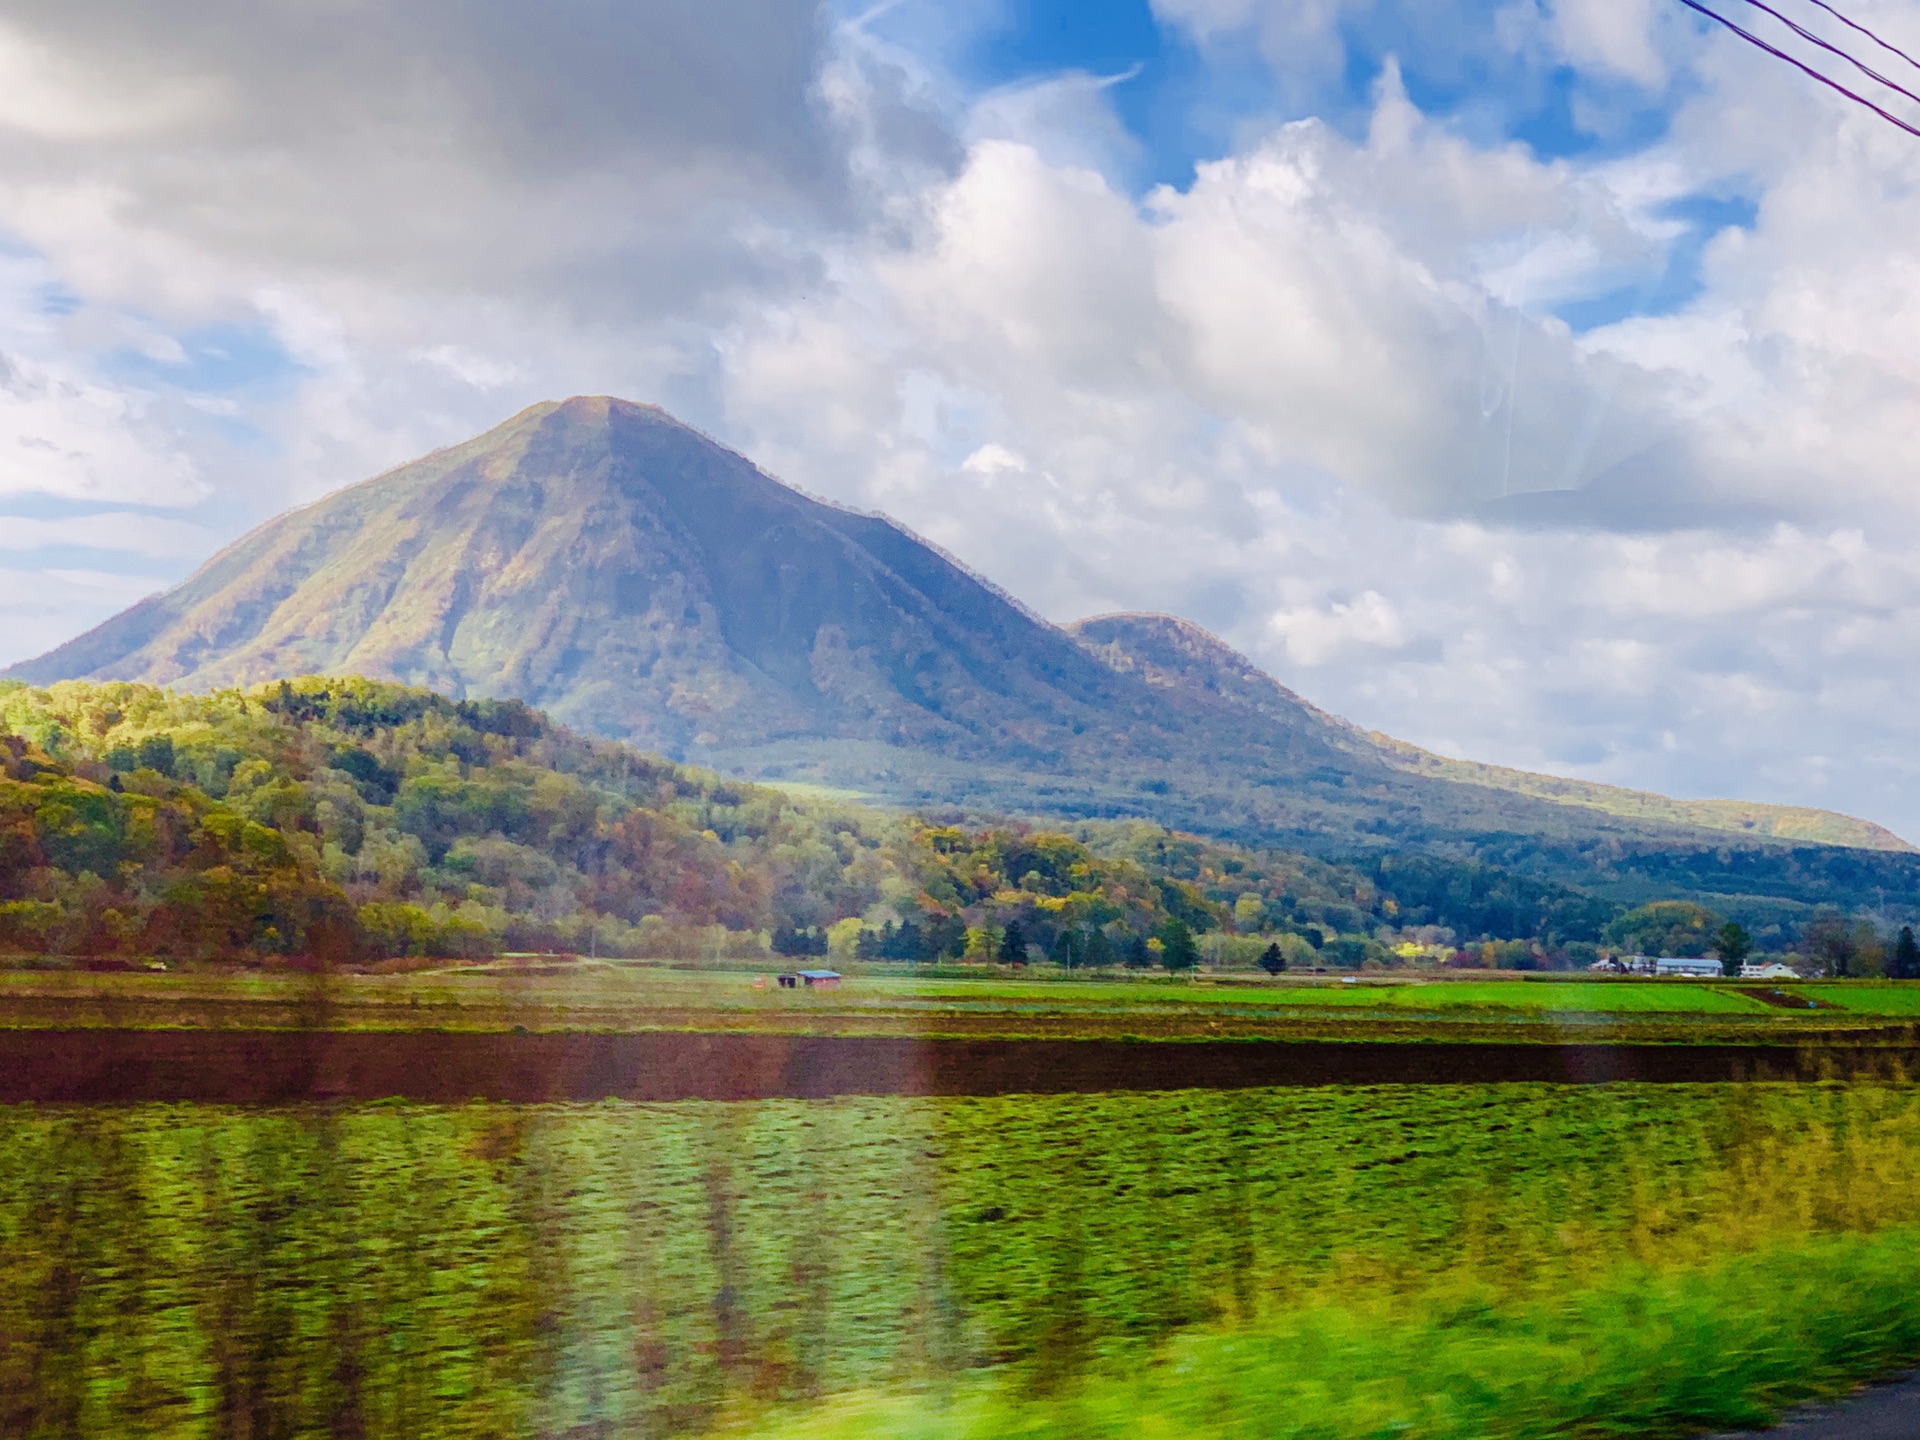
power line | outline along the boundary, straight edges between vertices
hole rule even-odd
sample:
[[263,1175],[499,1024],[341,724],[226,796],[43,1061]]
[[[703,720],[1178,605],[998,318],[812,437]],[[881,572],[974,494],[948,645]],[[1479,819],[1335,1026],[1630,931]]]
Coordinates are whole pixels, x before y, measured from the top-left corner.
[[1909,64],[1920,70],[1920,62],[1903,50],[1882,39],[1877,34],[1867,27],[1854,21],[1823,0],[1809,0],[1812,4],[1832,15],[1845,25],[1866,36],[1876,44],[1904,60]]
[[1680,0],[1683,4],[1723,26],[1759,49],[1793,66],[1811,78],[1872,111],[1888,122],[1919,139],[1920,130],[1875,103],[1745,29],[1736,23],[1696,0]]
[[1822,49],[1838,56],[1875,81],[1920,104],[1920,96],[1879,73],[1849,53],[1803,27],[1762,0],[1745,0],[1748,4],[1777,19],[1802,38]]

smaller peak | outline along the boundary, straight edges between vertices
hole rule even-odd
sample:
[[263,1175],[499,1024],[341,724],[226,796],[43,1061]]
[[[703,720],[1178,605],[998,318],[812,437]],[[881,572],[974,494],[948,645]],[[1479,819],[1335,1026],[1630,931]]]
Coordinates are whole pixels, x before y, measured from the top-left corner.
[[1224,646],[1224,642],[1196,623],[1177,616],[1159,612],[1123,611],[1090,616],[1070,623],[1065,628],[1074,633],[1169,632],[1207,641]]
[[1067,632],[1084,642],[1100,645],[1117,645],[1123,648],[1145,645],[1171,648],[1189,657],[1252,668],[1251,663],[1228,643],[1198,624],[1177,616],[1155,612],[1117,612],[1080,619],[1066,626]]
[[1262,709],[1278,704],[1290,714],[1304,710],[1320,713],[1222,639],[1196,623],[1177,616],[1152,612],[1121,612],[1084,618],[1063,627],[1074,639],[1112,669],[1137,674],[1150,684],[1217,696]]

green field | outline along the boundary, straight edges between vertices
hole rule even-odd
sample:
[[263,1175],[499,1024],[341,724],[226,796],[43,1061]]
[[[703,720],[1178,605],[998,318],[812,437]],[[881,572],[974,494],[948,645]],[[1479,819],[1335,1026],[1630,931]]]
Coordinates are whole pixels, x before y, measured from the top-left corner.
[[1920,1094],[1878,1085],[1398,1087],[1003,1099],[436,1107],[379,1104],[262,1112],[183,1106],[0,1110],[0,1434],[207,1436],[863,1435],[1468,1436],[1678,1432],[1751,1421],[1776,1404],[1874,1372],[1920,1348]]
[[[1545,980],[1421,980],[1357,978],[1350,984],[1338,979],[1216,983],[1205,980],[1165,980],[1125,982],[895,982],[903,993],[958,1002],[982,999],[1019,1002],[1049,995],[1040,985],[1073,986],[1059,997],[1074,1003],[1190,1004],[1195,1002],[1283,1008],[1333,1006],[1367,1009],[1385,1008],[1435,1014],[1487,1008],[1549,1013],[1608,1014],[1775,1014],[1778,1010],[1726,986],[1685,981]],[[1913,997],[1915,1013],[1920,1013],[1920,988],[1892,992]],[[889,981],[870,982],[879,988]]]
[[1920,985],[1895,982],[1855,982],[1842,984],[1815,983],[1794,987],[1808,996],[1834,1005],[1856,1014],[1895,1017],[1920,1016]]
[[780,990],[765,971],[695,970],[644,962],[581,961],[561,963],[460,963],[411,973],[316,976],[279,972],[86,973],[69,970],[0,972],[0,1026],[215,1026],[352,1029],[745,1031],[840,1034],[1162,1038],[1605,1040],[1797,1043],[1856,1034],[1901,1041],[1920,1014],[1920,985],[1858,982],[1790,986],[1822,1002],[1819,1009],[1785,1009],[1759,1000],[1735,983],[1568,978],[1336,977],[1053,978],[984,970],[972,976],[883,973],[852,967],[844,986],[831,993]]

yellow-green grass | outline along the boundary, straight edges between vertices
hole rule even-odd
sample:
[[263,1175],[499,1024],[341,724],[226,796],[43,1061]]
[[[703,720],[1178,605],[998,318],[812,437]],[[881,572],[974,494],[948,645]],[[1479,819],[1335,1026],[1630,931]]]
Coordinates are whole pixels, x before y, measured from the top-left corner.
[[943,1100],[432,1107],[391,1104],[252,1111],[185,1106],[0,1111],[0,1396],[9,1433],[179,1437],[232,1432],[237,1412],[256,1434],[391,1437],[698,1434],[971,1437],[1018,1435],[1428,1437],[1659,1434],[1759,1420],[1773,1406],[1920,1354],[1920,1092],[1885,1086],[1568,1087],[1515,1085]]
[[1920,984],[1882,981],[1854,981],[1834,983],[1811,983],[1792,987],[1792,993],[1802,994],[1858,1014],[1900,1018],[1920,1016]]
[[[1279,1007],[1338,1006],[1439,1012],[1479,1008],[1578,1013],[1771,1014],[1778,1009],[1719,984],[1679,980],[1425,980],[1287,981],[1219,984],[1200,978],[1163,981],[1052,983],[989,981],[863,981],[860,988],[952,1002],[1017,1001],[1068,1004],[1121,1003],[1187,1005],[1199,1004]],[[1910,992],[1920,1012],[1920,986]]]
[[1141,1038],[1532,1039],[1785,1040],[1878,1030],[1920,1016],[1920,984],[1808,986],[1829,1008],[1796,1011],[1768,1005],[1729,983],[1548,978],[1284,978],[1278,982],[1235,976],[1070,979],[985,972],[978,979],[874,973],[856,965],[837,991],[783,990],[771,981],[775,966],[756,971],[674,969],[658,962],[584,961],[576,963],[468,963],[402,974],[0,971],[0,1027],[65,1026],[503,1030],[512,1029],[743,1031],[803,1033]]
[[1328,1305],[1256,1327],[1202,1331],[1177,1338],[1148,1365],[1110,1369],[1047,1394],[982,1377],[937,1392],[899,1387],[832,1397],[820,1406],[744,1415],[727,1432],[763,1440],[1135,1440],[1375,1440],[1528,1440],[1551,1436],[1673,1436],[1769,1426],[1793,1402],[1834,1396],[1878,1372],[1903,1367],[1919,1352],[1920,1226],[1880,1235],[1783,1242],[1762,1252],[1680,1274],[1627,1273],[1553,1303],[1485,1305],[1472,1296],[1427,1298],[1397,1307]]

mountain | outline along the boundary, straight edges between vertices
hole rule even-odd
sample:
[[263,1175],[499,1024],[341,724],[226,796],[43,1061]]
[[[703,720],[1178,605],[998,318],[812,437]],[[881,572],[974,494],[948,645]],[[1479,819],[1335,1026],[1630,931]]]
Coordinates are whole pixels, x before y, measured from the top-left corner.
[[1133,673],[1155,686],[1178,690],[1218,705],[1265,716],[1282,725],[1320,726],[1334,744],[1369,761],[1381,761],[1402,772],[1521,794],[1561,804],[1595,809],[1617,816],[1767,839],[1901,851],[1913,848],[1892,832],[1871,822],[1821,809],[1724,800],[1681,800],[1654,793],[1444,757],[1320,711],[1202,628],[1174,617],[1150,614],[1122,614],[1088,618],[1065,627],[1091,652],[1115,669]]
[[1823,812],[1670,799],[1437,758],[1319,712],[1203,631],[1169,617],[1103,617],[1063,629],[1046,622],[890,520],[813,501],[657,409],[602,397],[536,405],[493,430],[271,521],[218,555],[187,581],[6,675],[38,685],[65,678],[143,680],[196,691],[311,673],[357,673],[469,697],[519,698],[567,724],[730,773],[843,788],[910,805],[1102,817],[1140,815],[1199,832],[1336,854],[1433,845],[1629,892],[1679,865],[1685,884],[1806,898],[1809,842],[1897,852],[1910,847],[1879,827]]
[[1084,727],[1140,696],[1061,635],[888,521],[808,500],[657,409],[599,398],[535,406],[493,431],[273,520],[216,557],[192,578],[9,675],[32,683],[60,678],[143,679],[197,690],[307,673],[362,673],[448,692],[520,697],[568,723],[670,754],[739,750],[791,737],[853,739],[966,756],[1028,758],[1061,726]]

